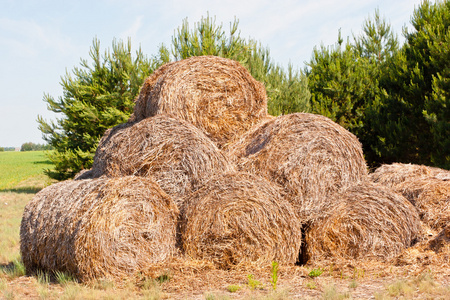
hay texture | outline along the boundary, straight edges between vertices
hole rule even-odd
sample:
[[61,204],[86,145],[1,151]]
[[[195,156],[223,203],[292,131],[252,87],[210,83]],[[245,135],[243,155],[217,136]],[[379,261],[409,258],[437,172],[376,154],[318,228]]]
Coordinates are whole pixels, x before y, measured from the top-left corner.
[[321,208],[334,193],[350,184],[364,179],[367,175],[367,168],[363,155],[362,146],[355,136],[329,119],[323,116],[305,113],[297,113],[281,116],[258,125],[246,134],[238,141],[230,146],[229,152],[241,169],[264,177],[283,186],[288,196],[289,200],[303,220],[307,220],[313,216],[315,212],[320,212]]
[[178,210],[172,199],[158,187],[156,183],[150,179],[130,176],[122,178],[105,178],[63,182],[51,185],[40,192],[26,205],[20,229],[20,251],[28,274],[40,270],[69,272],[84,281],[96,278],[105,278],[120,279],[134,274],[150,264],[162,262],[170,258],[176,252],[176,226]]
[[411,178],[395,186],[394,190],[400,193],[410,201],[416,208],[422,221],[433,229],[436,230],[440,230],[450,223],[450,181],[438,179],[434,177],[423,177]]
[[428,248],[438,253],[446,253],[450,255],[450,223],[448,223],[442,230],[438,235],[428,242]]
[[391,188],[400,193],[405,197],[416,207],[423,222],[433,229],[437,230],[441,229],[450,223],[450,172],[442,169],[420,165],[395,163],[388,165],[383,165],[370,174],[370,179]]
[[211,56],[199,56],[171,63],[163,66],[146,80],[137,99],[133,114],[130,119],[134,122],[163,113],[171,114],[178,118],[189,122],[201,129],[204,133],[221,147],[233,140],[238,135],[243,133],[267,115],[267,95],[263,84],[255,80],[247,70],[237,62],[229,59]]
[[300,225],[289,203],[281,198],[278,188],[266,180],[247,173],[231,173],[217,176],[213,178],[202,188],[188,197],[181,211],[181,244],[186,255],[192,258],[209,260],[219,267],[226,269],[247,263],[269,265],[274,260],[282,264],[294,264],[298,258],[301,242],[301,232]]
[[119,125],[107,131],[100,142],[95,156],[92,171],[95,178],[104,175],[111,177],[117,177],[131,175],[150,177],[154,178],[164,191],[174,198],[178,204],[185,195],[195,190],[214,174],[232,170],[232,166],[224,155],[200,130],[187,122],[181,121],[167,115],[158,115],[133,124],[125,124]]
[[361,182],[344,190],[335,197],[334,201],[329,202],[321,217],[313,221],[306,232],[306,239],[307,257],[312,260],[331,259],[343,259],[347,260],[362,259],[387,260],[394,257],[404,249],[412,245],[421,235],[421,226],[419,216],[410,202],[400,195],[383,186],[368,182]]
[[370,179],[374,182],[390,187],[394,187],[399,184],[417,177],[434,177],[439,174],[443,174],[446,172],[445,170],[439,171],[440,169],[430,167],[423,165],[410,164],[396,163],[391,164],[385,164],[376,169],[374,172],[369,175]]

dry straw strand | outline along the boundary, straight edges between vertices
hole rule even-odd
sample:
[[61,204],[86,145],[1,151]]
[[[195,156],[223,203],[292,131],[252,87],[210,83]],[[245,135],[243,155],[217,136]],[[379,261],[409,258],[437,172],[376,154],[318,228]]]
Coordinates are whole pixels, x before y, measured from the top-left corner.
[[262,119],[267,116],[267,97],[264,85],[253,78],[247,69],[234,60],[212,56],[200,56],[186,59],[165,65],[159,69],[147,79],[137,99],[134,112],[129,120],[134,121],[164,113],[173,115],[178,118],[189,122],[199,128],[220,147],[224,146]]
[[199,187],[214,174],[233,170],[233,167],[223,153],[196,127],[186,122],[178,120],[167,115],[162,114],[138,122],[119,125],[107,131],[101,140],[94,158],[93,171],[94,177],[102,176],[117,177],[129,175],[134,175],[154,178],[164,191],[173,197],[177,203],[181,204],[183,197]]
[[39,269],[70,272],[83,281],[105,277],[117,279],[132,275],[148,265],[170,259],[175,252],[176,230],[178,210],[172,199],[158,187],[156,183],[150,179],[130,176],[122,178],[102,178],[89,180],[67,181],[51,185],[40,192],[26,205],[20,229],[21,244],[20,248],[23,261],[28,273],[32,273]]
[[306,221],[314,216],[314,212],[320,212],[321,206],[325,204],[332,194],[354,182],[362,181],[367,175],[367,169],[362,150],[361,144],[355,136],[329,119],[323,116],[305,113],[296,113],[278,117],[257,125],[239,140],[231,145],[228,150],[241,169],[264,177],[283,186],[288,195],[288,199],[293,205],[303,221]]
[[306,239],[307,257],[313,260],[317,260],[329,258],[340,259],[364,259],[387,260],[394,257],[421,237],[421,226],[419,216],[410,202],[402,196],[383,186],[368,181],[356,184],[347,188],[337,195],[325,208],[322,216],[312,222],[306,232]]
[[257,265],[265,264],[269,265],[273,259],[281,264],[294,264],[297,260],[301,242],[301,232],[300,225],[289,203],[283,200],[277,187],[265,179],[246,173],[229,173],[214,177],[199,190],[188,197],[181,211],[181,244],[186,255],[195,259],[205,259],[214,262],[218,267],[227,269],[239,265],[250,263]]

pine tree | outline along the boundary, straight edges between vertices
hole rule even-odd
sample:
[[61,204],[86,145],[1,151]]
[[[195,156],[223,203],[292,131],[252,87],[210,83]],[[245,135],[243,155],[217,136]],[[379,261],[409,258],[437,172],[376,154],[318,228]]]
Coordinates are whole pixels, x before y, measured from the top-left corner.
[[364,128],[365,110],[370,103],[378,96],[379,90],[374,77],[376,77],[376,69],[373,63],[369,59],[361,57],[349,42],[343,45],[343,41],[339,33],[338,43],[335,46],[315,48],[313,52],[313,57],[308,66],[312,69],[308,72],[309,87],[312,97],[312,108],[313,112],[327,116],[342,126],[360,137],[364,134]]
[[401,52],[394,56],[382,78],[380,84],[386,92],[386,97],[379,105],[377,115],[379,119],[378,126],[374,127],[375,134],[378,138],[380,156],[390,161],[408,162],[438,166],[445,168],[450,168],[450,102],[449,98],[450,58],[450,34],[449,30],[450,20],[450,1],[440,2],[433,4],[425,0],[414,12],[411,22],[413,28],[412,32],[405,31],[406,42]]
[[386,92],[380,84],[385,71],[389,69],[392,59],[399,51],[397,38],[393,33],[390,26],[385,19],[380,17],[378,9],[373,16],[365,21],[362,28],[362,34],[358,36],[353,36],[353,44],[348,37],[346,44],[339,33],[338,41],[334,46],[315,48],[313,52],[313,57],[308,65],[310,69],[308,73],[309,86],[312,96],[312,108],[313,112],[327,116],[359,137],[363,145],[366,158],[370,165],[374,166],[382,160],[380,148],[384,146],[373,129],[385,125],[380,123],[379,113],[382,108],[382,104],[386,96]]
[[38,116],[39,129],[43,132],[43,137],[55,150],[49,153],[49,158],[56,167],[53,171],[47,170],[47,175],[60,180],[72,177],[82,169],[91,168],[93,157],[99,140],[105,131],[109,128],[126,121],[132,112],[135,98],[143,81],[157,65],[154,60],[149,60],[139,48],[134,57],[131,52],[131,42],[113,41],[111,50],[106,50],[102,56],[100,49],[100,42],[95,38],[89,54],[91,61],[82,58],[80,67],[76,67],[62,78],[63,96],[56,99],[47,94],[43,97],[49,110],[62,115],[56,122],[49,122]]

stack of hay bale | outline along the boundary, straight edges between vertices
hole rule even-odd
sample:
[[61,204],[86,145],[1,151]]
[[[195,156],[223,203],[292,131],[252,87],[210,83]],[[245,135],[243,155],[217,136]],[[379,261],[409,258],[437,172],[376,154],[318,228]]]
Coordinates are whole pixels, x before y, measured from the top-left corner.
[[104,277],[119,278],[135,274],[150,264],[167,262],[176,255],[212,261],[217,267],[227,269],[246,263],[263,265],[275,260],[282,264],[295,264],[301,256],[308,259],[335,258],[390,258],[413,243],[421,234],[419,215],[410,202],[391,189],[372,182],[368,173],[361,145],[355,136],[328,118],[306,113],[296,113],[275,118],[268,115],[265,89],[237,62],[219,57],[203,56],[166,64],[154,72],[144,83],[129,121],[108,130],[100,141],[91,170],[77,176],[76,180],[58,183],[40,191],[26,207],[21,226],[21,254],[28,273],[37,269],[69,271],[82,280]]

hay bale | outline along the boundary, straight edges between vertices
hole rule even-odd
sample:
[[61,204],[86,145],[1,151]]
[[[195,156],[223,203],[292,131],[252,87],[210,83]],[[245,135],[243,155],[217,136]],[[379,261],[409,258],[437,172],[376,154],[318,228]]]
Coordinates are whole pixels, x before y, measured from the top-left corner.
[[107,131],[100,142],[95,156],[92,171],[95,178],[104,175],[111,177],[119,177],[129,175],[152,177],[164,191],[174,198],[179,205],[184,196],[195,190],[214,174],[234,170],[223,153],[197,128],[187,122],[181,121],[167,115],[158,115],[133,124],[129,123],[119,125]]
[[318,115],[303,113],[296,113],[278,117],[256,126],[238,141],[229,147],[229,152],[236,160],[241,170],[247,171],[264,177],[283,186],[288,196],[289,200],[303,220],[307,220],[314,216],[314,212],[320,212],[321,208],[334,193],[350,184],[364,179],[367,175],[367,169],[361,145],[357,138],[342,127],[325,117]]
[[172,63],[167,63],[163,65],[154,71],[150,76],[146,78],[141,88],[138,96],[135,101],[136,103],[134,108],[133,113],[130,117],[129,122],[133,123],[144,119],[148,117],[146,112],[147,108],[147,103],[148,99],[151,95],[153,89],[158,81],[174,63],[175,62],[170,62]]
[[175,253],[176,229],[178,210],[172,199],[160,189],[158,185],[150,179],[130,176],[122,178],[105,178],[63,182],[52,185],[39,192],[26,206],[20,228],[20,250],[27,273],[33,273],[37,270],[59,271],[70,272],[83,281],[103,277],[119,279],[132,275],[150,264],[157,263],[167,260]]
[[430,177],[422,176],[409,178],[403,182],[394,186],[394,190],[400,193],[410,201],[416,208],[422,221],[433,229],[440,230],[450,223],[450,181],[437,179],[436,177]]
[[282,264],[294,264],[297,260],[301,242],[301,228],[289,203],[281,198],[278,187],[266,180],[247,173],[230,173],[213,177],[204,187],[189,196],[181,209],[181,244],[186,255],[195,259],[205,259],[211,261],[219,267],[227,269],[239,264],[252,263],[260,265],[267,264],[274,260]]
[[335,197],[334,201],[330,201],[324,209],[322,216],[312,222],[306,232],[306,251],[308,259],[317,260],[329,258],[340,259],[364,259],[387,260],[394,257],[404,249],[412,245],[421,235],[421,226],[418,214],[410,202],[400,195],[383,186],[368,182],[360,182],[344,190]]
[[435,230],[439,230],[446,226],[450,221],[450,171],[438,168],[421,165],[411,164],[394,163],[387,165],[383,165],[377,169],[369,176],[372,181],[385,185],[400,193],[405,197],[416,207],[423,222]]
[[211,56],[202,56],[190,58],[165,65],[146,80],[137,99],[133,115],[129,120],[136,121],[163,113],[171,114],[178,118],[189,122],[199,128],[220,147],[228,143],[267,115],[267,98],[264,85],[254,79],[248,71],[236,61],[224,58]]
[[425,176],[429,177],[433,176],[433,172],[432,168],[422,165],[409,164],[397,163],[391,164],[385,164],[376,169],[374,172],[369,175],[370,180],[377,183],[390,187],[394,187],[399,184],[405,181],[415,177],[420,177]]

